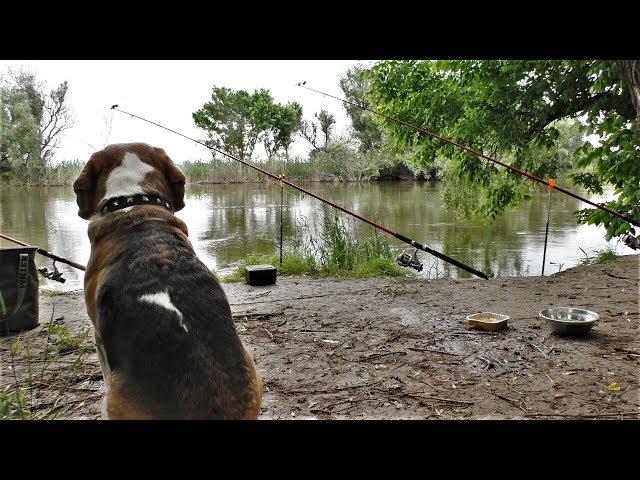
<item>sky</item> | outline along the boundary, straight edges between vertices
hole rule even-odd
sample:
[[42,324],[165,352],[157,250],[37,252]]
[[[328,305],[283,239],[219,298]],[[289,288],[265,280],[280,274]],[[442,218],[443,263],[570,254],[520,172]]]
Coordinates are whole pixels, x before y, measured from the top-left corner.
[[[230,61],[135,61],[58,61],[48,60],[43,61],[0,61],[0,74],[6,72],[7,68],[24,68],[34,72],[50,89],[66,80],[69,86],[69,103],[74,119],[74,127],[66,132],[59,149],[53,159],[54,164],[62,160],[87,160],[92,153],[111,143],[144,142],[164,149],[177,164],[187,160],[210,159],[210,153],[202,146],[159,128],[110,110],[111,105],[116,104],[122,109],[162,124],[197,139],[206,139],[205,133],[194,125],[192,114],[210,99],[212,86],[216,86],[252,92],[256,89],[267,88],[279,104],[295,101],[302,105],[304,118],[311,121],[314,113],[324,108],[336,117],[336,134],[346,135],[351,124],[341,103],[295,86],[297,82],[306,81],[308,86],[342,97],[338,78],[356,64],[370,65],[370,61],[317,60],[293,61],[246,60]],[[298,135],[290,150],[291,155],[306,155],[311,147]],[[264,150],[257,148],[253,156],[260,156]]]

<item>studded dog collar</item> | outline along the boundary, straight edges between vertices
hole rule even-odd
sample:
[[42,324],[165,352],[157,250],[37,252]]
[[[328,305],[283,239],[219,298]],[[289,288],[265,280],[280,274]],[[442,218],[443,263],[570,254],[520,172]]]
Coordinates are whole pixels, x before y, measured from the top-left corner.
[[138,205],[154,205],[164,207],[173,213],[173,209],[172,205],[161,197],[155,195],[145,194],[137,194],[130,196],[123,196],[111,198],[105,201],[100,208],[100,212],[103,214]]

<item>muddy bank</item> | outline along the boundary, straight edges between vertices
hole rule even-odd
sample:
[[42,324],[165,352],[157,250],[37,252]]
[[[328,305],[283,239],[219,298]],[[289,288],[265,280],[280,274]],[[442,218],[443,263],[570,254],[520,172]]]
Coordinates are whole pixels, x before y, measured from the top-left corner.
[[[639,256],[624,256],[606,264],[575,268],[547,277],[532,277],[448,280],[279,278],[276,287],[252,287],[242,284],[225,284],[240,337],[252,352],[265,384],[262,419],[354,418],[359,419],[494,418],[640,418],[639,362],[640,346],[638,300]],[[100,397],[104,387],[96,354],[91,349],[92,331],[66,351],[60,351],[39,377],[33,363],[44,357],[49,317],[73,333],[89,325],[81,291],[41,299],[41,327],[21,335],[23,347],[14,358],[11,369],[10,338],[0,339],[0,383],[3,389],[16,383],[33,386],[29,405],[37,418],[99,418]],[[602,316],[588,337],[577,339],[556,337],[536,315],[546,306],[572,306],[592,309]],[[507,330],[493,333],[467,330],[465,316],[480,311],[494,311],[512,316]],[[50,336],[48,350],[56,350]],[[29,362],[24,345],[30,344]],[[31,382],[28,378],[28,365],[32,366]]]

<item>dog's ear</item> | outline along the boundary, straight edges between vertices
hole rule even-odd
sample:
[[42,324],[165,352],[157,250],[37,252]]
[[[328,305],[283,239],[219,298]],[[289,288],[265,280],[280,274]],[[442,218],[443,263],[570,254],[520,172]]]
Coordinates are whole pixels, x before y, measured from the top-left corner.
[[165,159],[165,171],[164,173],[166,178],[169,183],[170,188],[173,198],[174,211],[178,211],[185,207],[184,201],[185,185],[186,177],[181,171],[173,162],[164,151],[160,149]]
[[79,207],[78,215],[84,219],[88,219],[94,213],[97,206],[96,203],[96,187],[97,179],[92,157],[87,163],[77,179],[75,181],[73,185],[74,192],[76,193],[76,201]]
[[169,159],[166,176],[169,181],[173,196],[174,211],[178,211],[185,207],[184,201],[185,185],[186,177],[174,163]]

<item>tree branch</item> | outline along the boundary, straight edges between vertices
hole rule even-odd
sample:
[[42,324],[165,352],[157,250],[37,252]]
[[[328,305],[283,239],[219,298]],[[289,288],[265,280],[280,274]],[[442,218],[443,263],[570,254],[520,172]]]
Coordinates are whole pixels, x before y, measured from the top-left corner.
[[632,104],[636,113],[635,126],[636,130],[640,131],[640,60],[619,60],[617,63],[621,71],[624,80],[628,89]]

